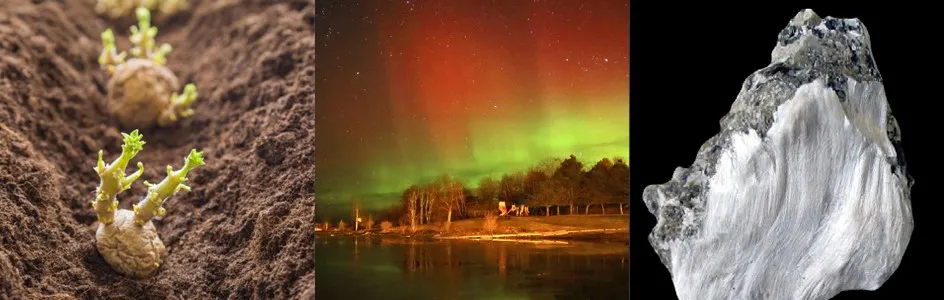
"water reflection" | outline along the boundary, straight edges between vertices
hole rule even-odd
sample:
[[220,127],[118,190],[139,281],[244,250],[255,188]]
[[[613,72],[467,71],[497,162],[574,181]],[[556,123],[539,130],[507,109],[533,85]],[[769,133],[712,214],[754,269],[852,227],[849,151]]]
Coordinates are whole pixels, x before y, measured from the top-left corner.
[[540,245],[498,242],[448,241],[369,237],[335,237],[319,236],[316,249],[316,296],[320,299],[625,299],[628,294],[628,251],[625,243],[588,243],[564,245]]

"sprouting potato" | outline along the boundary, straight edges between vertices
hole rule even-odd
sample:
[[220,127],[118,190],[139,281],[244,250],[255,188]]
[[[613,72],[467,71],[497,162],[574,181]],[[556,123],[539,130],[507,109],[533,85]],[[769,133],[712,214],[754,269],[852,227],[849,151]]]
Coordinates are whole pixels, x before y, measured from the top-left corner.
[[190,191],[190,187],[185,185],[187,173],[197,167],[204,164],[202,153],[192,150],[186,159],[183,167],[179,170],[173,170],[172,166],[167,165],[167,176],[158,184],[143,183],[148,187],[147,195],[138,203],[133,206],[133,210],[118,209],[117,194],[130,188],[131,184],[143,174],[144,167],[142,163],[137,163],[138,171],[125,177],[124,170],[131,159],[142,149],[145,143],[138,131],[134,130],[129,134],[122,133],[124,140],[121,155],[111,164],[105,165],[103,158],[103,151],[99,152],[98,162],[95,170],[102,180],[96,191],[96,199],[91,202],[98,218],[99,225],[95,235],[97,249],[108,264],[119,273],[136,278],[144,278],[152,275],[160,266],[167,255],[166,247],[161,240],[151,219],[156,216],[161,217],[167,212],[162,206],[167,199],[181,190]]
[[107,106],[110,113],[126,128],[149,128],[155,125],[163,127],[175,124],[179,119],[191,116],[195,112],[189,107],[198,96],[196,86],[191,83],[186,85],[182,94],[176,94],[180,87],[179,81],[172,71],[165,66],[166,56],[172,49],[170,45],[164,44],[157,49],[155,39],[158,29],[150,25],[150,12],[145,8],[137,8],[137,14],[139,25],[131,27],[131,41],[134,46],[130,52],[133,57],[126,60],[127,53],[116,51],[114,33],[109,29],[102,33],[103,49],[99,59],[100,64],[111,76],[108,85]]

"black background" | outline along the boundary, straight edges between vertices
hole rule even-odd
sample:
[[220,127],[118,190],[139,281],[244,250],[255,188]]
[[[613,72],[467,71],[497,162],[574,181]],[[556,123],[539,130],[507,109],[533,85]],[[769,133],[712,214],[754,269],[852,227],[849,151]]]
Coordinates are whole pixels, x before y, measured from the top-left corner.
[[916,179],[911,193],[915,228],[901,265],[890,279],[877,291],[846,291],[833,299],[906,299],[937,294],[940,265],[936,236],[944,236],[936,205],[944,199],[935,193],[943,177],[934,173],[939,165],[941,129],[936,88],[944,83],[941,71],[942,48],[933,46],[942,42],[944,23],[933,23],[944,19],[944,15],[931,15],[938,10],[915,6],[899,9],[888,7],[897,2],[857,3],[828,6],[778,1],[763,5],[744,3],[737,5],[721,5],[715,1],[695,1],[691,4],[663,1],[633,1],[630,7],[630,84],[631,105],[630,114],[631,222],[630,251],[631,295],[641,299],[676,299],[670,275],[646,240],[655,223],[655,217],[649,213],[641,196],[646,185],[668,182],[676,167],[690,167],[701,145],[720,130],[719,120],[729,109],[747,76],[768,64],[779,33],[798,12],[809,7],[821,17],[858,18],[865,24],[870,35],[876,64],[883,77],[890,106],[900,125],[907,170]]

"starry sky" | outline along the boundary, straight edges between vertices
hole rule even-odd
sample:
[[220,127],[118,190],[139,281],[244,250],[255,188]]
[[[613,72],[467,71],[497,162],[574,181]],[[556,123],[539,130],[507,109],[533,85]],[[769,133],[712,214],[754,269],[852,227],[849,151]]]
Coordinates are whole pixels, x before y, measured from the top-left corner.
[[604,157],[629,157],[629,0],[555,1],[512,0],[396,1],[321,1],[316,15],[317,121],[316,132],[318,151],[316,159],[318,218],[346,216],[355,200],[368,210],[382,210],[398,202],[400,193],[411,184],[431,182],[437,175],[448,173],[472,187],[483,177],[524,170],[546,158],[574,155],[590,164]]

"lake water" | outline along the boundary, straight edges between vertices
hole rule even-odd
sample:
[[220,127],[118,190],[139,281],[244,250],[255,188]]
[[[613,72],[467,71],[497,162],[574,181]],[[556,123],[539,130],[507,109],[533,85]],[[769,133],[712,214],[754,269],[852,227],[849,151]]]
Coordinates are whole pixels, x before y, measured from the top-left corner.
[[456,240],[418,240],[373,236],[330,236],[318,234],[316,241],[316,299],[324,300],[335,299],[528,299],[627,299],[629,287],[628,245],[624,242],[571,242],[567,245],[542,245],[502,242],[487,242]]

